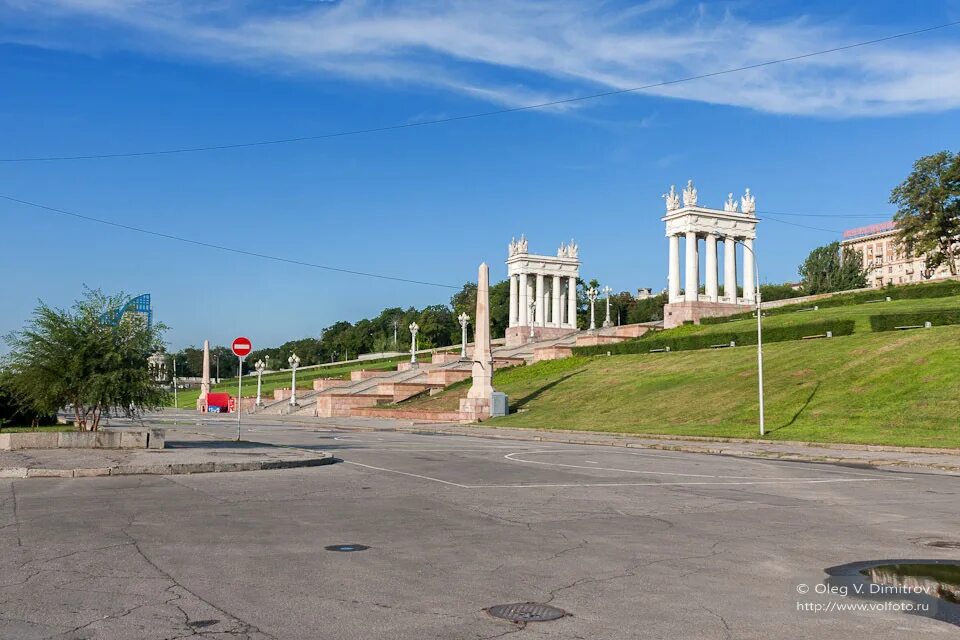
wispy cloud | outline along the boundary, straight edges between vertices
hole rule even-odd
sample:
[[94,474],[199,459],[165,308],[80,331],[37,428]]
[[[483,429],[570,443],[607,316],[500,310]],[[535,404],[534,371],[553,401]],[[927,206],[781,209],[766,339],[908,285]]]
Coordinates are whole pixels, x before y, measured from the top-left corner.
[[[0,39],[79,49],[134,49],[153,54],[256,67],[270,71],[333,75],[369,82],[403,83],[437,88],[512,107],[593,92],[622,89],[796,55],[888,34],[847,24],[818,24],[801,16],[753,23],[725,5],[692,4],[675,0],[650,0],[642,3],[512,0],[451,0],[432,2],[249,0],[0,0]],[[826,116],[884,115],[949,110],[960,106],[960,44],[943,34],[934,34],[759,69],[648,90],[649,94],[778,113]]]

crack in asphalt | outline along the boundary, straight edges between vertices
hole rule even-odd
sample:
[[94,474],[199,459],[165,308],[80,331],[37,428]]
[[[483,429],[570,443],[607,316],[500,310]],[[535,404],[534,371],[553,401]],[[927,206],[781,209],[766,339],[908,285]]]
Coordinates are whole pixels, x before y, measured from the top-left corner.
[[12,497],[14,523],[16,526],[16,532],[17,546],[21,547],[23,546],[22,542],[18,512],[18,505],[15,487],[15,483],[11,481],[10,486]]

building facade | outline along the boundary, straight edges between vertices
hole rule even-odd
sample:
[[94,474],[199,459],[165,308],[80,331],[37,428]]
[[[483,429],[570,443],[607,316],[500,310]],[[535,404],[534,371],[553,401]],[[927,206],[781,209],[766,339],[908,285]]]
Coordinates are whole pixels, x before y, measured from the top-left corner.
[[521,236],[520,241],[512,240],[508,249],[507,265],[510,288],[509,325],[506,332],[506,342],[509,347],[522,344],[531,339],[547,339],[568,334],[577,330],[577,307],[576,290],[580,264],[578,246],[571,240],[569,245],[561,244],[556,256],[529,254],[527,238]]
[[896,224],[890,221],[847,230],[843,234],[842,247],[862,252],[863,268],[867,271],[867,287],[878,288],[889,284],[896,285],[944,279],[950,278],[949,266],[943,264],[935,270],[927,269],[924,255],[912,255],[898,247],[896,240]]

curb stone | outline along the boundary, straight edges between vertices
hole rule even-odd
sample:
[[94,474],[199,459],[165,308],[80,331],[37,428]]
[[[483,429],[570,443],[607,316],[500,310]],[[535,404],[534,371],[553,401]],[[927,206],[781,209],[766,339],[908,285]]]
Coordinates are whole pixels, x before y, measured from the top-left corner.
[[143,465],[121,465],[103,468],[52,469],[49,468],[0,468],[0,478],[72,478],[135,475],[171,475],[289,469],[321,466],[337,463],[338,459],[329,454],[324,456],[298,460],[260,460],[241,462],[210,462]]

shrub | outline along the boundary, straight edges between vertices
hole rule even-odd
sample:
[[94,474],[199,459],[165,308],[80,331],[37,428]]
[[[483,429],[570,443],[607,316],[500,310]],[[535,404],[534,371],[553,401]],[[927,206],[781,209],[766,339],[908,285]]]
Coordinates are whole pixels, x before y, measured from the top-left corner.
[[922,312],[883,314],[871,315],[869,319],[872,331],[877,332],[894,330],[901,326],[921,326],[930,321],[932,325],[937,326],[960,324],[960,309]]
[[[757,336],[755,329],[752,330],[693,334],[668,338],[655,337],[636,339],[614,344],[606,344],[573,348],[574,355],[581,356],[600,355],[608,353],[614,354],[628,354],[647,353],[669,347],[671,351],[702,349],[710,348],[714,345],[722,345],[734,342],[739,346],[756,344]],[[763,343],[797,340],[807,336],[822,335],[829,331],[835,336],[851,335],[854,331],[855,320],[834,320],[816,322],[784,327],[779,327],[763,330]]]

